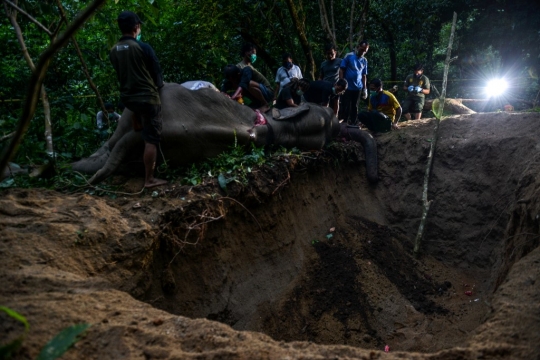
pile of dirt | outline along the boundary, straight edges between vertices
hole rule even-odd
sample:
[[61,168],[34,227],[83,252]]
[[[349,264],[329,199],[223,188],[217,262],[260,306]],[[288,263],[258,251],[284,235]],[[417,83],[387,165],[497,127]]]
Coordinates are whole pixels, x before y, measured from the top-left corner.
[[[442,122],[430,183],[429,198],[433,200],[419,259],[412,256],[412,245],[419,223],[424,172],[433,134],[434,119],[409,122],[398,131],[377,136],[380,182],[374,186],[367,183],[363,161],[343,161],[343,153],[362,154],[356,144],[333,145],[327,152],[284,158],[277,165],[254,171],[247,187],[232,184],[225,195],[216,182],[189,188],[173,184],[159,191],[159,197],[121,195],[115,199],[40,190],[5,190],[0,201],[0,303],[28,317],[31,329],[15,358],[34,358],[44,344],[64,327],[83,322],[92,324],[86,334],[63,358],[221,358],[225,359],[282,358],[415,358],[419,359],[534,358],[540,356],[540,289],[536,284],[540,271],[538,187],[540,115],[499,113],[450,117]],[[24,330],[15,321],[0,313],[0,332],[11,340]],[[140,185],[142,180],[130,181],[126,188]],[[382,352],[387,344],[391,353]]]

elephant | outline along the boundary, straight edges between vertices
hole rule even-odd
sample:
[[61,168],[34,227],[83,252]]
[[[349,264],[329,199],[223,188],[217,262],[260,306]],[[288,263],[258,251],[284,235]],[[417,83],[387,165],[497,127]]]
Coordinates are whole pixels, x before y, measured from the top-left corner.
[[[166,83],[160,90],[163,123],[162,138],[159,150],[170,166],[185,165],[216,156],[226,150],[234,143],[245,145],[253,143],[257,146],[275,144],[290,148],[295,147],[305,150],[318,150],[334,138],[338,137],[361,142],[364,147],[368,180],[373,183],[378,182],[376,142],[370,134],[359,129],[340,125],[332,109],[309,103],[305,103],[298,107],[272,111],[263,114],[237,102],[212,88],[201,88],[195,91],[176,83]],[[127,107],[123,112],[116,130],[108,141],[92,155],[72,164],[73,170],[94,175],[88,181],[92,184],[99,183],[114,173],[121,165],[135,156],[140,158],[143,152],[144,144],[141,134],[133,129],[132,122],[133,114]]]

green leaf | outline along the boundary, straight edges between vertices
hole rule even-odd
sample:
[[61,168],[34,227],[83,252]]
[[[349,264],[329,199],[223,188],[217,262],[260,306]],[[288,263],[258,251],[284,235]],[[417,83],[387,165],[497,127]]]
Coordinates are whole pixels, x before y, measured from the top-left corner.
[[29,331],[29,324],[27,320],[24,316],[13,310],[9,308],[2,306],[0,306],[0,311],[4,311],[6,313],[11,317],[15,319],[24,324],[25,328],[25,331]]
[[27,320],[24,316],[13,310],[4,306],[0,306],[0,310],[6,313],[7,315],[20,322],[24,325],[25,329],[24,333],[22,334],[11,342],[5,345],[0,347],[0,359],[6,359],[10,357],[13,352],[14,352],[21,346],[24,339],[29,330],[29,324]]
[[218,182],[221,188],[225,191],[227,190],[227,180],[223,174],[224,173],[220,173],[218,177]]
[[65,328],[44,346],[37,358],[37,360],[51,360],[56,359],[61,356],[75,343],[79,340],[78,336],[88,329],[92,325],[84,323],[82,324],[78,324]]

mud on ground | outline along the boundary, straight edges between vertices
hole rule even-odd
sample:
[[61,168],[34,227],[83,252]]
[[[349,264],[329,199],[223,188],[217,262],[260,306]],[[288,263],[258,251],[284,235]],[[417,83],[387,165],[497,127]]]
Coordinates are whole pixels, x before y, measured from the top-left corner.
[[[213,182],[190,188],[173,184],[159,191],[159,197],[121,195],[115,199],[40,190],[15,189],[4,191],[0,200],[0,303],[26,316],[31,329],[15,359],[35,358],[43,345],[64,327],[83,322],[92,324],[86,334],[63,358],[128,359],[146,358],[249,359],[407,358],[416,359],[534,359],[540,357],[540,288],[536,282],[540,273],[538,180],[540,116],[536,114],[489,113],[447,118],[442,122],[429,190],[431,205],[420,258],[412,257],[412,247],[420,219],[423,178],[435,120],[412,121],[398,131],[377,136],[381,182],[374,187],[367,183],[361,149],[352,144],[333,146],[324,153],[307,154],[301,159],[284,156],[280,163],[254,171],[249,186],[232,185],[226,194]],[[1,345],[20,334],[23,327],[2,314],[0,323]],[[127,182],[126,191],[139,189],[141,178]],[[344,153],[360,154],[357,161],[343,161]],[[391,353],[381,351],[388,345]]]

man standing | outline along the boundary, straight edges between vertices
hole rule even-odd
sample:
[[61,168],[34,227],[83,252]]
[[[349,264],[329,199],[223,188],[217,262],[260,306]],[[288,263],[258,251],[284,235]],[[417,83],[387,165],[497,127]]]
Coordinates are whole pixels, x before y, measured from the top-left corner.
[[[340,67],[342,59],[335,56],[337,55],[336,48],[334,44],[327,44],[324,49],[325,51],[325,55],[327,60],[323,61],[320,68],[319,79],[320,80],[328,82],[334,85],[340,78]],[[340,109],[339,108],[340,97],[339,95],[332,98],[332,107],[336,113],[336,117]]]
[[379,79],[374,79],[370,81],[370,95],[368,108],[368,112],[362,112],[358,114],[358,120],[366,126],[370,130],[376,132],[387,132],[393,129],[398,129],[397,123],[399,122],[402,113],[402,109],[399,103],[395,97],[391,92],[383,90],[383,82]]
[[324,49],[325,53],[326,60],[321,63],[319,76],[319,80],[323,80],[332,83],[330,84],[335,84],[340,77],[339,75],[340,71],[340,67],[342,59],[337,56],[336,48],[334,44],[327,44]]
[[403,89],[408,92],[408,97],[403,102],[403,107],[404,115],[407,120],[411,120],[411,113],[415,120],[421,119],[421,117],[426,95],[430,93],[430,82],[427,76],[423,75],[423,64],[417,63],[414,68],[414,73],[407,76],[404,83]]
[[[151,46],[140,41],[142,22],[136,14],[130,11],[122,11],[117,20],[122,36],[117,44],[111,49],[109,58],[117,74],[120,85],[121,100],[126,107],[133,112],[136,119],[142,122],[142,136],[145,143],[143,158],[145,169],[145,187],[150,188],[166,184],[165,180],[154,178],[154,171],[157,154],[157,147],[160,143],[162,126],[161,109],[159,90],[163,85],[162,72],[157,58]],[[135,131],[141,128],[134,122]]]
[[348,81],[348,87],[343,96],[341,102],[341,110],[340,119],[344,119],[348,124],[352,125],[356,123],[358,110],[358,102],[361,92],[362,96],[362,99],[367,99],[367,90],[366,86],[367,76],[367,60],[364,56],[367,52],[369,48],[369,43],[363,39],[359,44],[355,53],[347,56],[342,61],[340,67],[340,72],[339,77]]

